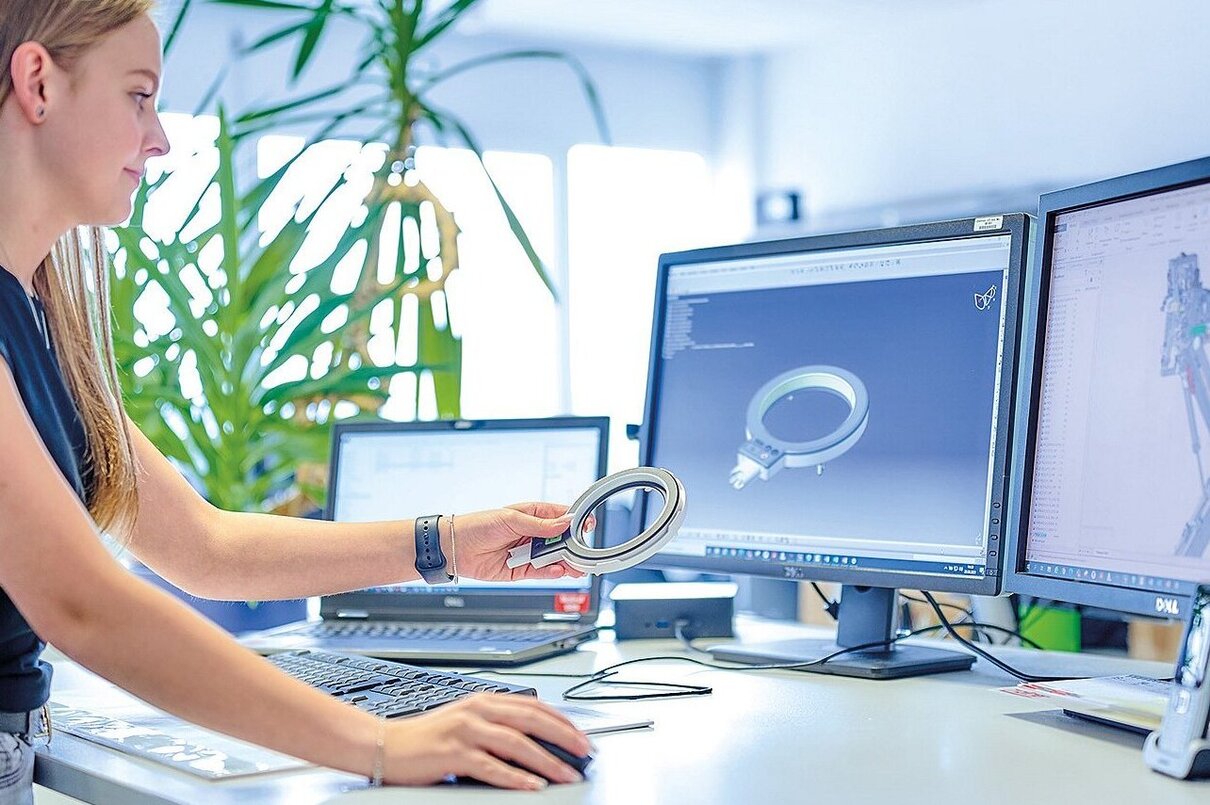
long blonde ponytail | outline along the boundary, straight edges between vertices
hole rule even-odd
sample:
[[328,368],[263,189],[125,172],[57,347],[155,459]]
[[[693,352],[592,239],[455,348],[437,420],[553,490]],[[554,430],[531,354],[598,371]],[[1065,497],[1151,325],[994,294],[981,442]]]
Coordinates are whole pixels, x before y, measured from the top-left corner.
[[[33,279],[34,290],[44,302],[57,357],[80,415],[88,445],[86,506],[97,525],[121,539],[129,536],[138,512],[136,461],[122,403],[112,343],[108,285],[109,263],[101,229],[92,227],[66,232],[38,268]],[[0,0],[0,79],[0,107],[12,91],[12,77],[7,68],[18,45],[35,40],[44,46],[56,63],[68,70],[77,58],[112,32],[153,9],[154,0]]]

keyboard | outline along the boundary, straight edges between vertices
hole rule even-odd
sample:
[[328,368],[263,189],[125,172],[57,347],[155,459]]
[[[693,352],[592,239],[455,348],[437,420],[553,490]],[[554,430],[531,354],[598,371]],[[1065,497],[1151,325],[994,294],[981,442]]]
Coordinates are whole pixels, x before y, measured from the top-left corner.
[[323,621],[302,628],[292,634],[318,639],[353,639],[372,638],[377,639],[459,641],[540,643],[549,641],[567,631],[567,626],[553,626],[544,628],[532,627],[445,624],[423,625],[377,621],[361,622],[345,622]]
[[404,664],[330,652],[300,650],[280,653],[266,657],[270,662],[294,678],[370,713],[390,719],[417,715],[477,693],[503,693],[536,696],[536,690],[532,688],[487,680],[465,675],[430,670]]

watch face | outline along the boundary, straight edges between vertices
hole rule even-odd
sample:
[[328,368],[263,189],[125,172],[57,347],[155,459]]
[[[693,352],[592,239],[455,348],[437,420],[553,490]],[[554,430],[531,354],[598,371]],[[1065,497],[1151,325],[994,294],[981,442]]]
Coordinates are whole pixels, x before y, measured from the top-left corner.
[[1205,680],[1210,653],[1210,585],[1199,585],[1194,596],[1191,611],[1190,621],[1177,665],[1176,680],[1179,685],[1189,688],[1199,688]]

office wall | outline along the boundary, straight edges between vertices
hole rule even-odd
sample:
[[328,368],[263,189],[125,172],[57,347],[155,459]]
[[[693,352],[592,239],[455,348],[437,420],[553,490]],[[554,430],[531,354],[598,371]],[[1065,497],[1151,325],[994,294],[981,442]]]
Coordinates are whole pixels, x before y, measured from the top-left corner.
[[798,186],[807,191],[808,226],[827,229],[974,213],[983,209],[1036,203],[1036,192],[1210,154],[1210,60],[1207,49],[1210,5],[1203,0],[1013,0],[928,0],[910,3],[850,4],[844,14],[822,17],[817,27],[802,33],[803,46],[771,55],[765,75],[765,184]]

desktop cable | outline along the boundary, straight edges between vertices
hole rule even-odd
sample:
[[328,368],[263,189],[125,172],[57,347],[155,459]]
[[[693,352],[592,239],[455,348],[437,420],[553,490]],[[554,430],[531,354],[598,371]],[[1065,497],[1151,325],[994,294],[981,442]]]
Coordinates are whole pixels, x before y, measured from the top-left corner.
[[1032,675],[1017,669],[996,657],[989,652],[959,634],[946,617],[939,604],[930,592],[922,591],[922,595],[932,607],[944,629],[955,640],[978,656],[986,660],[1007,673],[1024,682],[1053,682],[1079,678],[1081,677],[1057,677]]
[[[625,660],[590,673],[573,673],[482,670],[475,671],[474,675],[519,676],[560,678],[581,680],[563,692],[563,700],[585,702],[640,701],[712,694],[713,689],[709,686],[680,683],[666,683],[615,679],[619,668],[642,663],[666,661],[686,662],[711,669],[742,672],[773,670],[799,670],[821,665],[846,654],[889,646],[902,640],[940,630],[943,626],[930,626],[904,633],[888,640],[874,641],[840,649],[817,659],[796,663],[780,663],[753,665],[727,665],[683,655],[663,655]],[[626,687],[656,687],[669,689],[653,693],[602,695],[584,695],[580,691],[598,684],[603,686]],[[677,621],[676,628],[678,639],[691,651],[704,653],[708,651],[692,645],[692,639],[684,634],[687,621]]]
[[[1020,632],[992,624],[976,623],[973,611],[956,604],[938,602],[940,606],[957,610],[963,613],[964,619],[955,625],[971,628],[974,635],[981,638],[990,644],[995,644],[988,634],[989,631],[1001,633],[1009,638],[1016,638],[1029,647],[1041,650],[1044,648]],[[840,602],[827,596],[817,582],[811,581],[810,585],[823,603],[825,612],[835,621],[839,619]],[[899,596],[905,600],[928,605],[929,601],[900,592]],[[938,625],[937,629],[943,628]]]

